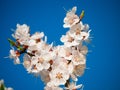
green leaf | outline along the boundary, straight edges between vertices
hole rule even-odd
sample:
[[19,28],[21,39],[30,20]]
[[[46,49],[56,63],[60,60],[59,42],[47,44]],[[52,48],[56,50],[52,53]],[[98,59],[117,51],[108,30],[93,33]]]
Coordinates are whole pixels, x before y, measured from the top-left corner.
[[80,20],[84,17],[84,13],[85,13],[83,9],[80,15]]
[[4,84],[1,84],[0,89],[1,90],[5,90]]
[[17,50],[22,50],[24,49],[20,46],[17,46]]
[[11,46],[15,46],[15,42],[12,40],[8,38],[8,40]]
[[18,50],[23,50],[23,49],[20,45],[16,45],[16,43],[12,40],[8,38],[8,40],[11,46],[15,46],[17,49]]

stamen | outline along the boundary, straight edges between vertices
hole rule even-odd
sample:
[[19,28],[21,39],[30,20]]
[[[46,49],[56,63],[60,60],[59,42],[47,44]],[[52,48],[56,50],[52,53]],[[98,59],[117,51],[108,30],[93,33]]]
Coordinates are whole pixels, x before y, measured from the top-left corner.
[[59,72],[56,74],[56,78],[60,79],[63,78],[62,75],[63,74]]

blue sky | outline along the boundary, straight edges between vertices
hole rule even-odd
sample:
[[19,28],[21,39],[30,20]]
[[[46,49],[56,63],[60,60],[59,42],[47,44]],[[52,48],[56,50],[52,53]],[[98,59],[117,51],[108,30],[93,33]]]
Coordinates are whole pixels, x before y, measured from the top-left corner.
[[9,55],[9,51],[10,47],[7,38],[12,38],[11,36],[12,32],[11,29],[16,29],[16,25],[17,23],[22,24],[26,24],[30,26],[31,32],[32,33],[36,32],[37,31],[43,31],[48,38],[48,43],[54,42],[56,46],[57,45],[62,44],[59,39],[60,39],[61,35],[66,33],[67,29],[63,29],[63,17],[64,19],[66,13],[63,7],[67,9],[68,10],[74,6],[77,6],[78,10],[77,9],[77,14],[80,14],[81,10],[85,10],[85,16],[83,20],[83,23],[87,23],[89,24],[91,29],[92,29],[91,36],[94,37],[90,45],[88,45],[91,52],[88,53],[87,58],[87,67],[91,69],[86,69],[84,74],[83,76],[79,78],[79,80],[78,84],[83,82],[84,86],[84,90],[120,90],[120,85],[119,87],[120,80],[119,75],[120,77],[120,71],[119,73],[120,67],[119,68],[120,61],[119,52],[120,50],[119,45],[120,47],[120,42],[119,38],[120,30],[119,25],[120,27],[120,4],[119,0],[50,0],[0,0],[0,43],[0,52],[1,50],[0,57],[0,79],[4,79],[5,81],[6,86],[10,86],[14,88],[14,90],[43,90],[43,86],[44,86],[43,82],[41,81],[39,77],[36,77],[31,74],[28,74],[22,65],[14,65],[11,59],[5,59],[4,57]]

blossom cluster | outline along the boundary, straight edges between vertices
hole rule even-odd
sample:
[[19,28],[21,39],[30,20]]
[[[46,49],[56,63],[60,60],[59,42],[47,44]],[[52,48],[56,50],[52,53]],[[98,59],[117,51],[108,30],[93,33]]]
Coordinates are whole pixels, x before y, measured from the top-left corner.
[[[22,63],[27,71],[30,73],[36,74],[41,76],[41,78],[45,83],[46,85],[44,89],[47,90],[63,90],[63,88],[66,90],[77,90],[77,89],[82,87],[82,84],[76,85],[77,80],[78,82],[78,77],[82,75],[86,66],[86,55],[88,51],[88,50],[87,46],[82,43],[88,40],[89,40],[90,33],[89,26],[88,24],[83,24],[82,21],[81,21],[84,15],[84,10],[79,17],[76,13],[77,7],[74,7],[66,13],[66,17],[64,19],[64,23],[63,27],[65,28],[69,28],[69,29],[64,36],[63,34],[61,38],[60,39],[62,43],[63,41],[63,45],[54,46],[53,43],[49,44],[47,42],[47,38],[44,34],[43,32],[37,32],[31,35],[30,32],[30,27],[25,24],[22,25],[18,24],[17,23],[17,28],[15,32],[12,35],[16,41],[15,42],[10,39],[9,40],[10,44],[12,45],[12,49],[10,51],[10,58],[14,59],[14,63],[17,64],[18,64]],[[21,54],[24,54],[23,59],[23,63],[20,59]],[[62,85],[64,85],[64,87],[59,87]]]
[[9,88],[5,87],[4,82],[4,80],[0,80],[0,90],[13,90],[13,88],[9,87],[7,87]]

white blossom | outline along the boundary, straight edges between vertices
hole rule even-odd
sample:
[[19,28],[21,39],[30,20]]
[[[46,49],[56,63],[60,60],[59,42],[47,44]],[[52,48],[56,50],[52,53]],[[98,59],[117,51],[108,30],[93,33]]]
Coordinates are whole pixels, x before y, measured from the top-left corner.
[[77,84],[73,82],[69,84],[68,87],[65,88],[65,90],[76,90],[82,88],[82,84],[76,85]]
[[47,84],[50,86],[56,86],[63,85],[67,82],[65,81],[68,80],[71,72],[72,74],[73,71],[73,64],[68,64],[68,61],[63,58],[58,58],[60,57],[56,58],[52,66],[52,71],[49,73],[50,77],[50,82]]
[[48,90],[64,90],[62,88],[55,86],[50,86],[52,87],[47,86],[43,89]]
[[81,23],[78,23],[75,25],[71,27],[69,32],[72,34],[75,33],[77,35],[79,35],[80,34],[83,29],[84,31],[84,27],[85,27],[81,21],[79,22]]
[[37,32],[30,37],[30,38],[35,40],[40,39],[44,37],[44,33],[42,32]]
[[77,23],[79,22],[79,17],[75,14],[77,9],[77,7],[73,7],[72,10],[68,11],[65,18],[64,19],[64,23],[66,23],[62,26],[65,28],[71,27]]
[[34,40],[30,40],[29,42],[29,46],[27,50],[27,52],[31,53],[35,53],[36,51],[36,53],[41,51],[44,47],[44,45],[45,47],[44,42],[42,42],[36,43]]
[[49,75],[50,75],[51,83],[56,86],[63,85],[67,82],[65,81],[68,80],[69,76],[69,74],[67,70],[62,70],[59,68],[55,68],[57,69],[52,70]]
[[76,51],[77,52],[74,52],[73,56],[72,61],[74,65],[85,64],[86,63],[86,59],[84,55]]
[[10,56],[8,56],[12,59],[14,59],[14,63],[16,64],[20,64],[20,60],[19,59],[20,53],[19,52],[12,49],[10,51]]
[[49,69],[50,65],[49,60],[48,62],[45,58],[44,60],[44,57],[40,56],[33,56],[31,59],[31,64],[29,68],[28,67],[29,72],[36,73],[38,73],[44,69]]
[[14,34],[12,34],[13,37],[18,40],[20,44],[27,44],[27,42],[29,39],[30,34],[29,33],[29,27],[25,24],[22,25],[18,24],[17,23],[17,28]]
[[84,55],[86,55],[88,52],[88,48],[84,45],[80,44],[77,46],[77,50]]
[[82,22],[79,23],[71,27],[70,31],[68,32],[70,36],[76,40],[77,41],[87,40],[89,37],[90,32],[89,27],[87,24],[85,25],[84,26]]
[[85,68],[86,65],[84,64],[80,64],[74,67],[74,69],[73,74],[75,77],[83,75]]
[[59,57],[62,57],[68,60],[71,60],[72,59],[72,55],[71,51],[72,53],[71,48],[66,47],[62,46],[58,46],[57,49],[58,47],[58,53],[57,53]]
[[79,45],[79,42],[75,40],[76,39],[72,37],[68,34],[66,35],[62,35],[61,40],[64,44],[66,47],[76,46]]
[[50,81],[49,72],[50,71],[43,69],[45,70],[40,71],[40,76],[42,80],[43,80],[45,84],[49,82]]
[[31,57],[29,55],[25,54],[23,58],[24,61],[23,64],[26,69],[30,68],[31,62]]
[[89,39],[90,33],[91,30],[87,31],[89,32],[81,32],[81,36],[79,37],[82,37],[83,40],[85,40]]

